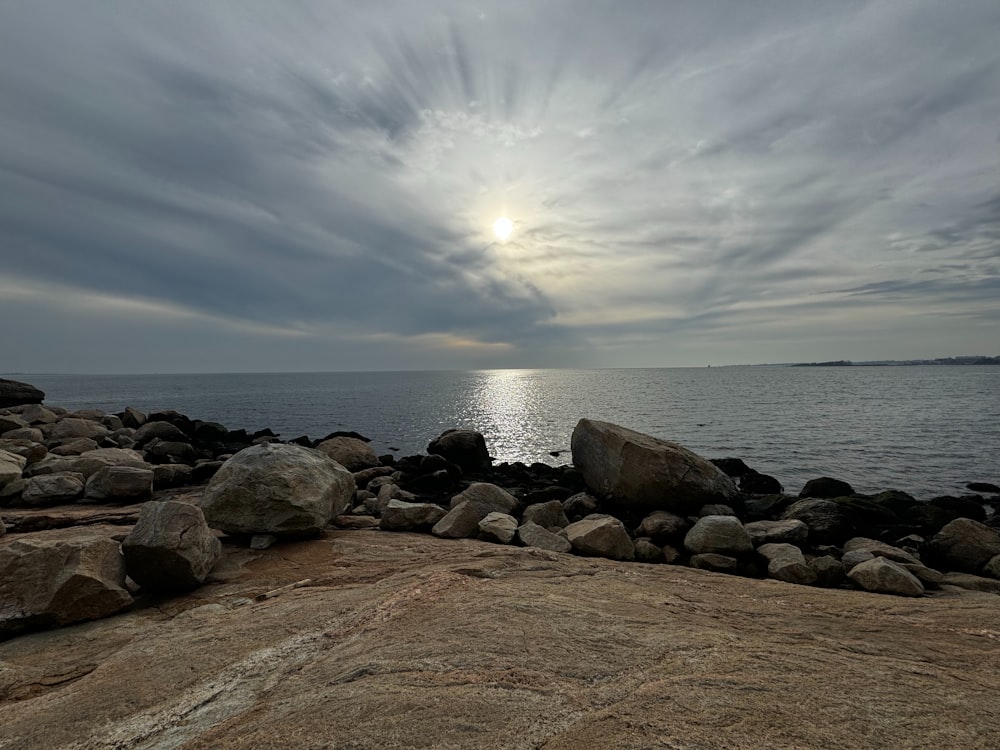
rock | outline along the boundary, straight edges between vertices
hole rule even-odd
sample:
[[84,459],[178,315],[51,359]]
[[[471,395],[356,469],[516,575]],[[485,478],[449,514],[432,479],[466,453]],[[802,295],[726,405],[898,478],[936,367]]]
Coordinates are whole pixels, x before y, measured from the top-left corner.
[[22,429],[28,428],[28,422],[18,415],[14,414],[10,414],[0,413],[0,436],[9,437],[6,433]]
[[184,464],[161,464],[153,467],[153,483],[154,489],[158,489],[183,485],[192,482],[194,468]]
[[192,445],[186,442],[161,440],[157,438],[147,443],[145,449],[147,458],[154,463],[183,462],[189,463],[196,458],[197,452]]
[[985,522],[987,516],[983,503],[983,498],[979,496],[965,497],[939,496],[929,500],[928,504],[942,509],[950,513],[956,518],[962,517],[971,519],[980,522]]
[[278,542],[278,538],[274,535],[270,534],[258,534],[251,537],[249,545],[249,549],[257,551],[268,549]]
[[848,509],[831,500],[810,498],[797,501],[787,508],[781,516],[781,520],[797,519],[805,523],[809,530],[809,541],[813,544],[838,543],[854,535],[855,525]]
[[450,462],[459,466],[463,471],[474,472],[490,468],[492,462],[483,435],[478,432],[462,429],[449,429],[430,442],[427,448],[427,453],[441,455]]
[[736,478],[752,472],[753,470],[748,467],[742,459],[729,457],[731,458],[711,459],[709,460],[728,476]]
[[375,516],[380,516],[385,507],[393,500],[399,500],[408,503],[412,503],[417,499],[414,495],[401,489],[399,486],[389,481],[377,487],[378,492],[372,500],[364,500],[365,505]]
[[128,406],[120,416],[123,426],[134,429],[138,429],[144,425],[146,421],[146,415],[134,407]]
[[945,577],[943,573],[923,565],[924,564],[901,563],[901,565],[918,578],[926,589],[939,589],[941,585],[945,582]]
[[691,526],[687,519],[666,511],[655,511],[643,519],[636,531],[636,535],[642,537],[649,537],[654,544],[662,545],[682,539]]
[[496,512],[491,512],[479,522],[479,538],[484,540],[502,544],[508,544],[512,542],[516,534],[518,526],[517,520],[512,515]]
[[570,522],[566,515],[561,502],[556,500],[528,505],[522,513],[522,521],[535,523],[547,529],[554,527],[562,528],[568,526]]
[[853,495],[854,491],[850,484],[846,482],[828,477],[820,477],[820,478],[809,480],[804,486],[799,494],[799,498],[823,498],[827,499],[832,498]]
[[69,417],[64,417],[54,424],[48,434],[49,439],[65,441],[80,438],[87,438],[98,440],[108,435],[110,431],[100,422],[84,419]]
[[848,572],[860,563],[868,561],[876,557],[872,552],[861,550],[852,551],[844,553],[841,557],[841,562],[844,568]]
[[693,568],[715,572],[729,574],[734,574],[738,572],[738,560],[734,557],[729,556],[716,553],[701,553],[690,556],[689,566]]
[[907,551],[877,540],[861,537],[855,537],[845,543],[843,549],[845,554],[856,551],[862,551],[870,553],[875,556],[881,556],[902,564],[921,564],[920,559]]
[[741,476],[739,482],[739,489],[743,492],[750,494],[780,494],[784,491],[780,482],[772,476],[752,471]]
[[58,415],[49,409],[39,404],[33,404],[25,406],[21,411],[20,416],[30,425],[38,425],[55,423],[59,419]]
[[816,575],[815,585],[826,588],[833,588],[842,584],[846,577],[844,566],[839,560],[832,556],[828,555],[813,558],[808,564]]
[[99,447],[97,442],[90,438],[74,438],[50,449],[51,455],[68,456],[80,455],[85,452],[95,450]]
[[794,545],[800,548],[806,544],[809,529],[803,521],[796,519],[790,519],[779,521],[754,521],[743,525],[749,535],[754,546],[758,547],[763,544],[774,543],[786,543]]
[[27,462],[25,458],[19,455],[4,450],[0,450],[0,488],[14,481],[22,479],[22,474]]
[[731,479],[710,462],[677,444],[639,433],[610,423],[581,419],[574,430],[571,443],[574,464],[580,471],[588,487],[594,494],[606,497],[622,507],[632,511],[664,510],[684,515],[695,512],[705,503],[729,501],[738,494]]
[[455,485],[455,479],[449,471],[442,469],[411,478],[406,479],[405,483],[408,488],[415,492],[421,493],[442,494],[447,492]]
[[943,575],[943,579],[942,583],[968,590],[996,594],[1000,594],[1000,581],[990,578],[964,573],[948,573]]
[[777,494],[757,495],[745,498],[744,505],[748,521],[767,520],[772,520],[778,517],[792,504],[798,499],[789,495]]
[[316,446],[317,450],[329,456],[352,472],[380,466],[380,462],[376,453],[368,443],[357,438],[345,437],[337,437],[324,441]]
[[195,483],[207,482],[217,473],[224,463],[224,461],[220,460],[197,459],[192,469],[191,477]]
[[225,426],[217,422],[195,420],[194,427],[191,437],[195,442],[201,445],[219,445],[227,442],[229,435],[229,430]]
[[938,562],[938,566],[945,569],[978,574],[991,559],[1000,553],[1000,533],[986,525],[970,519],[960,518],[950,522],[928,542],[927,551],[932,559]]
[[367,488],[370,481],[377,478],[391,475],[395,470],[389,466],[379,466],[358,471],[352,473],[358,490]]
[[478,500],[464,500],[453,507],[432,528],[432,534],[444,538],[473,538],[478,536],[479,530],[479,523],[492,512],[503,512],[492,504]]
[[574,547],[567,539],[544,528],[532,522],[527,522],[517,529],[516,538],[522,545],[562,553],[570,553]]
[[753,546],[749,535],[737,517],[730,516],[706,516],[699,519],[686,535],[684,541],[684,546],[687,551],[693,554],[715,553],[732,556],[745,555],[753,551]]
[[567,537],[575,552],[585,555],[608,558],[616,560],[633,560],[635,555],[634,545],[621,521],[611,516],[592,516],[570,524],[565,528]]
[[648,539],[636,539],[634,543],[635,559],[638,562],[655,564],[656,563],[664,563],[665,559],[663,549]]
[[52,506],[74,501],[83,495],[85,487],[85,480],[82,474],[74,472],[58,472],[58,473],[28,478],[21,494],[21,500],[23,504],[32,507],[41,507]]
[[119,543],[110,536],[117,530],[107,527],[91,526],[5,536],[0,541],[0,637],[8,637],[26,631],[100,618],[118,612],[132,603],[132,598],[124,587],[125,569]]
[[571,521],[575,520],[579,520],[597,511],[599,503],[596,498],[586,492],[580,492],[566,499],[563,503],[564,510],[567,516]]
[[0,408],[4,408],[28,404],[41,404],[45,396],[43,391],[29,384],[17,381],[5,379],[0,379]]
[[513,513],[520,505],[515,497],[498,486],[488,483],[474,483],[451,499],[450,507],[454,508],[465,501],[474,501],[493,511],[505,513]]
[[448,513],[441,506],[431,503],[412,503],[397,499],[391,499],[381,511],[380,520],[380,528],[384,530],[397,531],[428,531]]
[[871,592],[917,597],[924,594],[925,588],[918,578],[908,571],[901,565],[884,557],[875,557],[853,567],[846,575],[864,589]]
[[978,492],[994,494],[1000,494],[1000,485],[984,482],[971,482],[966,484],[966,488],[974,492]]
[[222,545],[209,528],[201,509],[191,504],[177,501],[145,502],[141,508],[137,522],[122,544],[127,574],[144,588],[153,591],[177,591],[193,588],[201,584],[222,555]]
[[26,481],[23,479],[17,479],[0,486],[0,505],[6,504],[16,499],[20,498],[21,494],[26,487]]
[[295,445],[269,444],[245,448],[228,460],[207,485],[201,503],[208,525],[232,534],[274,534],[281,537],[314,535],[320,533],[332,519],[351,506],[355,490],[354,479],[348,471],[324,454]]
[[155,439],[170,442],[189,443],[189,437],[185,432],[170,422],[164,421],[148,421],[136,429],[133,439],[137,447],[143,448]]
[[153,494],[154,471],[150,468],[143,468],[127,466],[107,466],[99,470],[87,479],[85,489],[85,498],[93,500],[107,500],[118,502],[145,500]]
[[104,467],[113,465],[120,466],[135,466],[141,468],[149,468],[142,455],[136,451],[130,449],[112,448],[101,448],[75,456],[51,456],[30,464],[26,467],[25,476],[35,476],[63,471],[71,471],[80,473],[88,477]]
[[984,575],[999,579],[1000,579],[1000,554],[990,559],[984,566],[982,571]]
[[807,563],[801,551],[797,546],[786,543],[765,543],[757,548],[757,553],[767,561],[767,569],[769,577],[790,583],[804,585],[813,585],[817,580],[817,574]]
[[702,507],[698,512],[699,517],[704,517],[712,515],[729,516],[736,516],[736,512],[729,505],[717,504],[709,504]]
[[10,453],[25,459],[25,466],[33,464],[43,459],[48,453],[46,446],[42,443],[25,440],[0,438],[0,461],[4,460],[1,455],[5,452]]

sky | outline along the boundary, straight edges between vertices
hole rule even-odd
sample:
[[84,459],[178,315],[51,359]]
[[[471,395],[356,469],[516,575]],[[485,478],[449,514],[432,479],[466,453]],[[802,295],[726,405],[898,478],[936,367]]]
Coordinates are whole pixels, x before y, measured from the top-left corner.
[[[564,0],[340,2],[6,0],[0,14],[0,372],[228,372],[681,366],[847,359],[900,359],[1000,353],[1000,3],[995,0],[754,0],[583,2]],[[514,224],[506,241],[492,231],[500,216]]]

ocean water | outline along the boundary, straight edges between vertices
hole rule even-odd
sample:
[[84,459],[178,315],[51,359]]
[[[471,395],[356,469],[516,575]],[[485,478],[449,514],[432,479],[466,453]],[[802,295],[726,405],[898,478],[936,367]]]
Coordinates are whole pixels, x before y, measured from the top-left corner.
[[336,430],[355,430],[369,437],[376,452],[418,453],[446,427],[468,427],[482,431],[496,459],[569,463],[570,435],[580,417],[604,420],[679,443],[707,457],[738,456],[759,471],[776,476],[789,492],[797,492],[808,479],[824,475],[845,479],[863,493],[897,487],[925,500],[936,495],[962,493],[966,481],[1000,482],[1000,367],[974,366],[811,368],[763,367],[435,372],[73,376],[63,375],[9,375],[43,388],[48,404],[119,411],[129,404],[141,410],[175,409],[192,417],[254,431],[268,426],[287,440],[303,434],[318,438]]

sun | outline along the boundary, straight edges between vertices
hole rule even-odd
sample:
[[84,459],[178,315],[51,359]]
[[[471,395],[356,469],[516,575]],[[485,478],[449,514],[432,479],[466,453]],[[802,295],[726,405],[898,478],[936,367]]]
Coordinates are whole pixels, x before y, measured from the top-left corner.
[[500,217],[494,222],[493,227],[494,234],[501,241],[506,241],[511,235],[513,231],[514,225],[513,221],[506,217]]

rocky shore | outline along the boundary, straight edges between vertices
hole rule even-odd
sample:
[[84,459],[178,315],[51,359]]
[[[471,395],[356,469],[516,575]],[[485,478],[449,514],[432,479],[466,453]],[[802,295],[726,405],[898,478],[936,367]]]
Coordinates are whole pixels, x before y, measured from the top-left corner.
[[[277,617],[317,617],[287,604],[310,596],[332,568],[384,567],[397,555],[429,575],[418,598],[506,576],[508,567],[527,579],[524,605],[492,619],[531,622],[532,570],[549,571],[570,600],[579,577],[603,576],[602,596],[624,596],[636,576],[658,582],[672,619],[668,580],[717,587],[721,597],[751,590],[785,598],[806,608],[794,618],[822,609],[875,607],[873,593],[923,599],[933,614],[969,607],[986,621],[1000,609],[1000,516],[995,513],[1000,489],[989,483],[970,484],[970,495],[921,501],[891,488],[875,496],[856,494],[847,483],[824,476],[809,482],[797,496],[786,495],[778,479],[754,471],[737,458],[704,459],[680,446],[607,423],[581,419],[572,436],[572,465],[495,463],[481,434],[470,430],[450,430],[429,442],[426,454],[399,458],[375,455],[362,435],[343,433],[284,441],[267,430],[253,434],[168,411],[144,414],[130,407],[117,415],[44,406],[44,394],[24,384],[0,383],[0,638],[11,639],[0,647],[0,710],[18,703],[17,717],[35,697],[53,699],[54,678],[28,668],[62,636],[99,623],[53,631],[57,627],[104,618],[109,634],[131,617],[144,621],[213,606],[211,618],[191,620],[193,628],[242,607]],[[413,590],[377,588],[390,575],[356,569],[349,586],[372,585],[381,602],[367,617],[391,621],[394,608],[412,605]],[[750,747],[758,744],[617,744],[598,732],[591,741],[544,747]],[[537,743],[405,743],[299,744],[294,746],[544,746]],[[543,690],[522,664],[505,677],[529,692]],[[261,590],[262,562],[287,567]],[[27,748],[36,734],[0,731],[0,748],[10,736]],[[77,747],[162,746],[77,740]],[[91,674],[78,664],[68,669],[67,684]],[[580,600],[581,617],[607,617]],[[161,717],[163,726],[149,734],[163,740],[171,722]],[[977,747],[974,735],[963,729],[963,746]],[[221,724],[204,719],[197,736]],[[579,598],[596,595],[589,584],[580,586]],[[1000,638],[988,627],[983,638]]]

